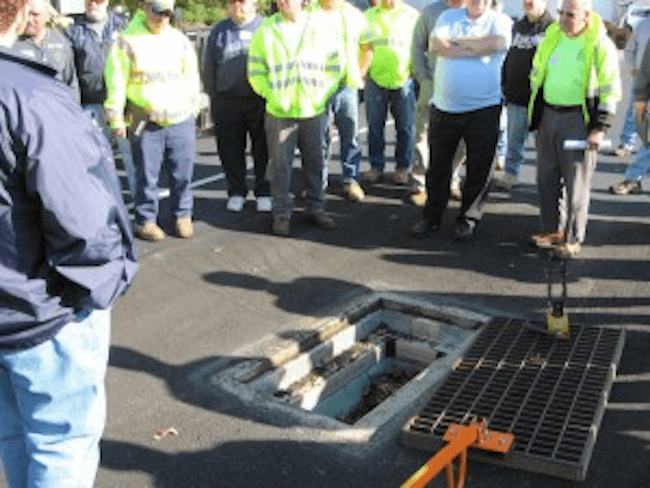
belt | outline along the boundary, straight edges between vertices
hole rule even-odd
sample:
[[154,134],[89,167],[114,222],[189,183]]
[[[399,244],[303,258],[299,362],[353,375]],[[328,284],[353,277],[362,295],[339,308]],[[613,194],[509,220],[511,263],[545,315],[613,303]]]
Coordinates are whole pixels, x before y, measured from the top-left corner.
[[544,102],[545,107],[557,112],[582,112],[582,106],[580,105],[554,105]]

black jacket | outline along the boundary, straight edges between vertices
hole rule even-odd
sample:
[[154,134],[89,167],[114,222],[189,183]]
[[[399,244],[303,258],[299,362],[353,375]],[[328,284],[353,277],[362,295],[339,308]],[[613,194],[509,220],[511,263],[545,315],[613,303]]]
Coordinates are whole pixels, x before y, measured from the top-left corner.
[[54,79],[55,70],[0,50],[0,349],[19,349],[33,347],[50,339],[78,313],[109,308],[132,281],[137,271],[137,256],[129,218],[123,203],[110,148],[100,129],[73,99],[67,86]]
[[546,29],[554,20],[546,10],[537,22],[531,24],[525,16],[514,24],[513,29],[512,43],[503,65],[502,80],[503,92],[507,103],[523,106],[527,106],[531,94],[529,77],[535,52],[543,37]]

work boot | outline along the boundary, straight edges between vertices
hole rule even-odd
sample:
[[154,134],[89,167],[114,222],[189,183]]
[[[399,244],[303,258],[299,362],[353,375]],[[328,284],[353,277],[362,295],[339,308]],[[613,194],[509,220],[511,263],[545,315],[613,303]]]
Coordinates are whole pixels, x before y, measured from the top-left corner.
[[312,224],[322,229],[327,230],[332,230],[336,228],[336,224],[334,220],[330,217],[321,212],[313,214],[307,214],[307,220]]
[[272,234],[279,236],[286,237],[290,236],[290,220],[285,218],[274,218],[272,225]]
[[610,192],[617,195],[638,194],[642,193],[642,188],[640,180],[624,180],[615,184],[610,187]]
[[383,175],[383,171],[377,168],[371,168],[369,171],[364,174],[364,180],[369,183],[373,184],[379,182]]
[[617,157],[622,158],[628,157],[629,155],[633,153],[635,148],[633,144],[625,144],[621,143],[618,147],[615,148],[614,153]]
[[414,237],[419,238],[424,238],[429,236],[437,232],[440,228],[439,224],[432,223],[428,219],[424,218],[413,225],[410,230],[410,234]]
[[363,189],[358,182],[354,181],[346,182],[344,187],[347,198],[352,201],[359,202],[363,201],[365,197],[365,193]]
[[166,236],[165,232],[158,226],[156,222],[152,221],[149,221],[142,224],[134,224],[134,229],[136,236],[141,239],[153,242],[158,242],[163,240]]
[[181,217],[176,219],[175,224],[175,232],[177,237],[182,238],[191,238],[194,234],[193,224],[191,218],[192,217]]
[[570,243],[566,242],[559,245],[553,249],[553,253],[555,257],[562,259],[570,259],[576,256],[580,251],[582,246],[580,242]]
[[499,189],[507,191],[513,190],[511,189],[518,184],[518,177],[510,173],[504,173],[503,175],[494,179],[495,186]]
[[427,193],[426,188],[422,187],[417,187],[410,196],[410,200],[412,204],[418,207],[425,207],[427,200]]
[[408,183],[409,179],[409,173],[408,169],[402,168],[397,168],[393,174],[393,175],[392,179],[394,184],[401,185],[405,185]]

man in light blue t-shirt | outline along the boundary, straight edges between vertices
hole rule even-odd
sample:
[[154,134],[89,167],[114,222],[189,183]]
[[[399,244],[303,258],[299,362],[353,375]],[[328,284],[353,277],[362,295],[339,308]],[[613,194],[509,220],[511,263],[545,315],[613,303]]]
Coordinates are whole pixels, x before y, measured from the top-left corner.
[[437,55],[429,130],[430,164],[426,179],[428,198],[422,219],[411,230],[416,237],[425,237],[438,229],[448,202],[453,157],[460,140],[465,139],[467,147],[467,172],[462,194],[462,203],[454,235],[455,239],[465,241],[471,239],[482,215],[499,133],[499,120],[501,109],[501,68],[511,41],[512,20],[507,16],[490,8],[491,0],[469,0],[465,9],[449,9],[440,15],[430,37],[430,51]]

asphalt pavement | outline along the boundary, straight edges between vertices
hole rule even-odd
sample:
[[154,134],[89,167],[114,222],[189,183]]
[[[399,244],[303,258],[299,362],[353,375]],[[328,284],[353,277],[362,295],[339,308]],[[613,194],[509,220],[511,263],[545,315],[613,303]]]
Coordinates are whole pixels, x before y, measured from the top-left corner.
[[[209,374],[245,347],[271,335],[288,337],[354,299],[375,291],[446,300],[472,310],[521,317],[541,316],[547,307],[544,259],[528,245],[528,237],[537,230],[538,217],[533,148],[528,145],[520,184],[511,193],[492,191],[474,242],[460,244],[451,239],[458,202],[451,203],[438,236],[418,241],[407,233],[421,211],[407,203],[405,189],[386,182],[368,188],[364,203],[351,203],[342,196],[338,150],[335,144],[326,208],[339,224],[335,231],[312,228],[302,217],[302,201],[297,198],[291,238],[270,235],[270,215],[256,213],[252,198],[240,214],[226,212],[227,191],[212,136],[198,140],[195,177],[196,236],[188,241],[170,237],[158,244],[140,242],[141,268],[136,282],[114,308],[112,346],[108,376],[108,421],[102,445],[102,459],[96,482],[97,488],[134,487],[180,488],[227,487],[292,488],[397,487],[426,461],[431,454],[402,446],[396,434],[382,439],[373,449],[352,453],[332,442],[303,441],[300,426],[269,415],[213,386]],[[567,308],[572,322],[603,327],[621,327],[627,329],[627,341],[585,481],[581,484],[546,476],[471,462],[466,487],[599,487],[638,488],[650,486],[650,195],[613,196],[607,188],[622,177],[626,160],[602,154],[594,177],[587,243],[579,258],[569,263]],[[166,230],[173,231],[167,198],[161,205],[161,223]],[[393,171],[393,131],[389,131],[387,174]],[[159,440],[153,438],[157,430],[172,428],[178,433]],[[362,136],[364,170],[368,169],[366,136]],[[300,171],[295,168],[295,194],[300,196]],[[609,135],[617,143],[621,120]]]

